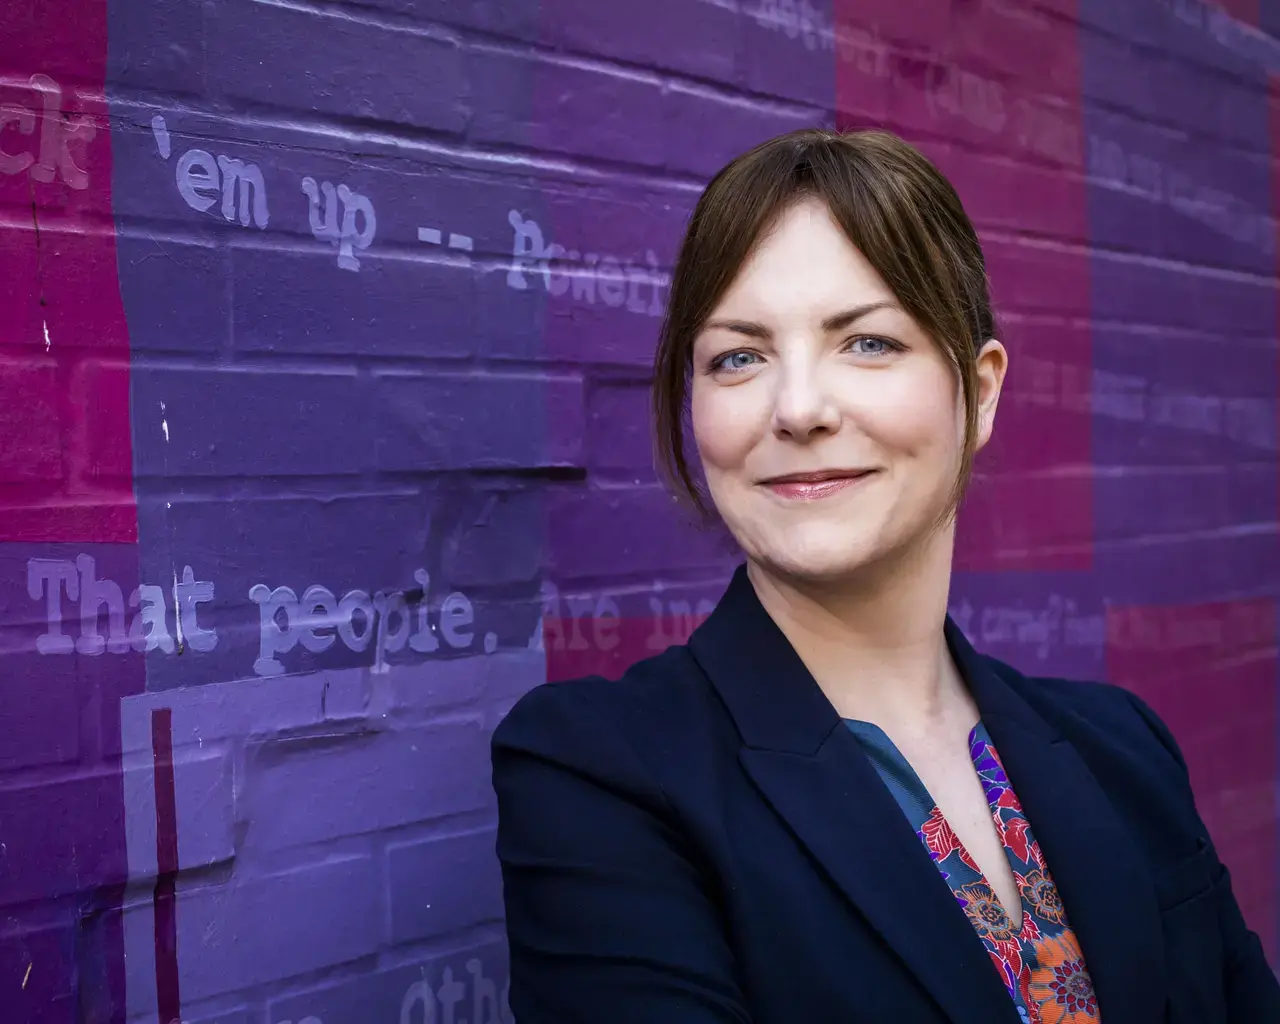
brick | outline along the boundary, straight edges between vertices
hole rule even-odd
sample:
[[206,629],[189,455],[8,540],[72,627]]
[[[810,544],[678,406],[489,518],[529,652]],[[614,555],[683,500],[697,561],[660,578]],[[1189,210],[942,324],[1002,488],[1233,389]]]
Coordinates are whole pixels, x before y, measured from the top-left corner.
[[[178,573],[189,563],[196,579],[214,582],[214,601],[199,608],[202,627],[218,629],[218,647],[195,658],[156,657],[148,667],[148,682],[153,689],[251,677],[260,651],[260,611],[249,596],[252,587],[291,587],[300,598],[312,585],[325,586],[338,600],[350,591],[406,591],[416,586],[415,571],[431,570],[431,600],[438,602],[456,585],[435,567],[434,559],[474,526],[484,504],[469,497],[456,504],[454,494],[470,494],[471,486],[463,481],[427,492],[379,488],[348,495],[262,499],[172,501],[168,509],[164,495],[142,500],[140,513],[145,534],[171,536],[182,557]],[[337,641],[326,652],[311,653],[299,645],[283,657],[290,671],[338,670],[372,664],[372,649],[353,651]],[[509,553],[523,550],[519,564],[524,565],[546,546],[542,516],[510,522],[512,535],[501,542]],[[168,553],[160,547],[142,550],[143,579],[163,582],[175,571]],[[226,558],[228,536],[253,537],[253,559]],[[485,611],[474,599],[477,645],[491,626],[484,618]],[[297,538],[309,538],[303,547]]]
[[5,439],[0,448],[0,484],[60,480],[63,475],[62,457],[63,435],[57,400],[60,387],[56,364],[47,358],[26,362],[0,362],[0,435]]
[[389,11],[425,22],[448,24],[531,42],[538,38],[542,0],[477,0],[461,5],[451,0],[363,0],[363,6]]
[[95,71],[101,75],[104,55],[101,51],[101,36],[91,25],[77,32],[57,31],[63,26],[61,15],[67,10],[75,10],[74,4],[63,7],[53,3],[36,8],[6,7],[0,24],[0,65],[10,72],[24,72],[22,78],[41,69],[52,75],[89,77],[91,81]]
[[111,31],[109,35],[108,82],[135,89],[194,95],[204,94],[207,87],[206,72],[209,14],[209,7],[136,5],[111,11]]
[[1216,160],[1188,151],[1184,141],[1167,133],[1132,124],[1129,120],[1099,114],[1090,116],[1089,170],[1096,184],[1090,192],[1094,245],[1121,249],[1132,248],[1134,238],[1145,239],[1146,251],[1175,261],[1270,274],[1275,263],[1275,227],[1269,215],[1270,167],[1262,158],[1223,146],[1213,146]]
[[[1148,464],[1228,464],[1269,459],[1275,447],[1275,432],[1267,412],[1274,408],[1274,349],[1268,342],[1241,337],[1217,340],[1193,336],[1103,327],[1094,331],[1094,413],[1116,422],[1116,432],[1094,442],[1094,457],[1105,464],[1127,465],[1132,460]],[[1127,437],[1143,445],[1143,457],[1135,459],[1133,449],[1122,443]],[[1169,431],[1182,435],[1175,441]]]
[[151,716],[156,707],[171,710],[171,729],[175,750],[216,750],[227,746],[221,741],[312,730],[324,724],[367,717],[367,673],[362,669],[343,670],[339,669],[271,679],[238,679],[173,690],[141,694],[128,698],[121,710],[121,730],[125,755],[148,755],[152,749]]
[[466,87],[462,53],[456,44],[415,31],[388,28],[356,17],[266,5],[251,8],[217,7],[210,29],[209,78],[227,98],[269,103],[273,106],[459,133],[467,120],[463,99]]
[[[237,877],[224,884],[195,888],[179,886],[178,937],[180,991],[184,1000],[194,1001],[354,961],[365,956],[379,944],[380,899],[374,863],[367,857],[342,857],[315,864],[303,864],[286,872],[242,879]],[[150,914],[150,907],[126,909],[126,915]],[[180,955],[186,949],[194,955]]]
[[235,856],[235,833],[233,775],[233,764],[230,755],[214,749],[207,753],[201,748],[179,748],[174,753],[174,774],[177,797],[177,830],[179,846],[179,862],[184,870],[226,862]]
[[[1137,468],[1098,474],[1093,485],[1099,507],[1107,509],[1107,515],[1100,525],[1107,539],[1140,539],[1164,535],[1174,537],[1192,532],[1269,528],[1275,519],[1274,466],[1266,462],[1223,464],[1218,460],[1189,460],[1187,465],[1175,467]],[[1141,504],[1130,500],[1135,486],[1140,482],[1144,496]]]
[[[134,366],[132,373],[134,421],[137,426],[135,460],[138,475],[193,476],[262,476],[357,473],[369,465],[372,445],[369,433],[372,418],[367,393],[350,372],[305,372],[258,369],[217,370],[167,369]],[[226,429],[234,421],[235,431]]]
[[658,577],[675,568],[724,567],[733,564],[739,558],[733,546],[714,528],[696,528],[671,495],[658,486],[554,491],[548,501],[548,529],[550,540],[549,570],[559,579],[597,578],[640,573]]
[[[1154,593],[1170,603],[1191,603],[1196,601],[1225,599],[1238,594],[1270,594],[1280,573],[1280,559],[1275,528],[1260,530],[1225,530],[1189,536],[1169,537],[1145,536],[1140,540],[1098,545],[1096,558],[1107,570],[1108,597],[1117,604],[1138,603]],[[1107,516],[1098,514],[1099,533],[1107,529]]]
[[877,31],[875,25],[862,19],[842,19],[835,25],[834,53],[835,97],[834,102],[838,128],[861,128],[884,125],[888,122],[892,96],[902,85],[901,77],[904,67],[900,56],[885,37]]
[[[861,44],[871,38],[863,24],[835,24],[829,0],[801,0],[788,10],[776,2],[754,3],[738,13],[740,21],[742,81],[751,91],[822,107],[831,106],[836,79],[835,60],[842,59],[857,62]],[[837,30],[846,43],[842,52],[837,42]]]
[[[644,5],[606,5],[587,0],[543,0],[541,15],[543,41],[597,57],[608,57],[639,66],[684,72],[700,78],[732,83],[736,76],[735,43],[741,19],[731,7],[701,0],[691,3],[680,0],[660,0]],[[680,32],[671,32],[671,25],[680,25]]]
[[590,469],[632,474],[639,480],[649,481],[655,478],[653,443],[650,428],[650,389],[648,385],[605,383],[592,388],[588,406],[588,425],[586,433],[587,463]]
[[276,850],[392,828],[484,807],[489,801],[487,777],[487,737],[475,721],[461,720],[416,728],[391,729],[375,733],[326,735],[255,741],[247,748],[244,782],[238,797],[237,817],[249,824],[244,851]]
[[1259,84],[1247,83],[1196,63],[1175,59],[1168,54],[1140,49],[1097,32],[1086,35],[1082,57],[1082,82],[1086,96],[1109,105],[1118,106],[1141,119],[1158,120],[1194,134],[1232,141],[1257,148],[1261,125],[1265,122],[1266,90]]
[[896,53],[890,63],[892,83],[886,117],[889,126],[910,136],[935,137],[963,143],[968,147],[1008,153],[1017,147],[1012,93],[1004,81],[985,68],[959,62],[946,50],[913,50]]
[[[0,751],[0,772],[76,762],[82,754],[79,718],[85,691],[73,657],[57,659],[37,653],[34,648],[35,638],[45,627],[17,630],[5,629],[4,633],[21,635],[23,647],[19,649],[6,645],[3,655],[6,672],[12,673],[11,678],[30,681],[39,680],[39,688],[17,696],[0,708],[0,728],[10,739]],[[25,581],[25,568],[20,578]]]
[[238,1007],[231,1009],[226,1009],[223,1000],[216,1000],[206,1007],[197,1007],[190,1009],[184,1004],[183,1009],[183,1024],[255,1024],[256,1018],[249,1009]]
[[[436,663],[411,664],[390,666],[386,674],[372,677],[372,705],[385,713],[414,715],[424,711],[437,712],[443,709],[474,707],[480,700],[495,670],[491,658],[474,657],[449,660]],[[503,666],[510,665],[504,655]]]
[[424,960],[416,958],[404,964],[336,980],[327,980],[302,992],[286,994],[269,1000],[267,1019],[272,1024],[298,1024],[307,1017],[315,1017],[329,1024],[364,1024],[371,1021],[423,1020],[423,1002],[429,1006],[425,1020],[470,1021],[474,1024],[512,1024],[507,1000],[508,966],[504,943],[468,947]]
[[[611,255],[620,262],[643,266],[650,265],[649,252],[653,253],[658,267],[666,272],[671,267],[698,194],[689,186],[660,188],[626,179],[611,179],[590,187],[550,191],[540,199],[546,213],[537,216],[547,245],[560,244],[567,253],[575,251],[590,264],[590,253]],[[502,253],[510,259],[513,249],[513,232],[508,228]],[[644,301],[652,298],[645,288]]]
[[496,587],[537,579],[541,571],[542,545],[532,542],[528,524],[541,521],[545,504],[542,489],[530,487],[513,488],[497,486],[482,488],[478,482],[457,495],[457,521],[460,527],[441,548],[441,572],[451,585],[462,589]]
[[[212,356],[226,349],[230,335],[231,313],[230,261],[226,250],[179,240],[121,234],[118,239],[122,296],[129,319],[131,352],[195,352]],[[155,189],[150,189],[141,200],[156,207]],[[196,215],[185,207],[174,214],[186,220]]]
[[28,922],[29,911],[23,914],[18,928],[12,926],[19,921],[9,916],[6,931],[0,935],[0,977],[4,977],[8,990],[5,1001],[5,1013],[11,1020],[43,1024],[57,1024],[70,1019],[75,1012],[74,997],[70,983],[74,966],[70,955],[74,945],[71,929],[63,925],[42,925]]
[[128,404],[114,400],[116,395],[128,395],[130,387],[130,370],[127,364],[88,360],[76,367],[71,376],[69,391],[73,407],[83,412],[83,418],[78,417],[75,426],[75,443],[69,453],[73,475],[79,479],[131,487],[134,468],[132,444],[120,444],[120,438],[128,438],[132,432]]
[[[470,56],[473,115],[467,132],[475,142],[532,145],[543,150],[655,167],[663,161],[661,138],[666,128],[661,118],[661,84],[652,76],[573,64],[538,61],[528,55],[476,49]],[[525,121],[520,115],[525,112],[512,109],[510,98],[520,86],[533,90]]]
[[1049,465],[1035,475],[1015,470],[994,472],[975,477],[967,493],[959,524],[955,558],[958,569],[973,571],[1081,571],[1093,568],[1095,533],[1092,481],[1087,471],[1078,466]]
[[[338,269],[332,249],[317,247],[313,250],[258,249],[237,251],[232,258],[238,300],[233,311],[234,345],[237,351],[291,354],[377,355],[404,358],[460,358],[472,351],[474,304],[483,297],[471,295],[475,286],[471,270],[463,266],[398,258],[382,259],[361,256],[358,274]],[[299,329],[296,310],[307,310],[305,329]],[[414,295],[414,303],[404,302],[405,295]]]
[[[487,470],[582,465],[583,401],[581,380],[563,378],[387,373],[375,378],[374,406],[377,412],[375,462],[378,469],[426,472],[463,469]],[[481,419],[475,412],[480,409],[502,410],[501,414]]]
[[500,650],[489,656],[454,659],[427,664],[392,666],[388,674],[377,677],[374,685],[390,713],[412,717],[425,711],[435,713],[447,708],[464,706],[489,707],[525,692],[545,680],[545,667],[542,653],[526,649]]
[[[1096,269],[1092,299],[1093,315],[1102,320],[1118,320],[1168,326],[1198,326],[1194,297],[1198,286],[1196,279],[1202,272],[1193,267],[1174,264],[1155,264],[1134,259],[1127,254],[1095,250],[1090,259]],[[1260,300],[1263,294],[1259,289],[1257,295]]]
[[392,844],[387,851],[388,904],[391,908],[391,941],[398,943],[408,943],[461,931],[501,919],[503,911],[502,886],[495,849],[496,835],[492,830],[478,833],[444,837],[430,837],[412,842]]
[[[207,751],[201,747],[182,748],[175,742],[172,762],[177,816],[178,862],[182,870],[186,871],[226,862],[236,856],[232,760],[213,743]],[[150,741],[151,717],[149,712],[138,715],[138,724],[146,733],[146,742],[139,752],[141,756],[125,767],[123,783],[126,796],[126,822],[130,882],[154,877],[157,871],[156,847],[157,819],[153,749]]]
[[[27,901],[49,900],[99,886],[123,882],[125,867],[122,814],[118,799],[119,775],[100,770],[80,776],[0,789],[0,820],[7,823],[5,843],[5,874],[0,885],[0,907]],[[121,836],[118,842],[103,840],[103,835]]]
[[[661,317],[667,300],[669,274],[654,271],[644,264],[607,253],[586,253],[586,264],[577,266],[576,275],[557,280],[553,273],[550,287],[554,293],[548,296],[537,295],[535,301],[543,302],[545,319],[538,352],[542,358],[579,363],[615,365],[636,368],[651,366]],[[543,288],[536,278],[530,281],[530,290]]]
[[857,0],[832,0],[835,16],[839,20],[874,20],[878,28],[886,37],[918,47],[926,47],[945,44],[954,28],[958,15],[955,6],[947,0],[874,0],[870,3]]
[[[68,232],[81,237],[56,255],[73,258],[86,253],[95,245],[109,247],[109,236],[100,237],[84,248],[79,248],[86,235],[86,220],[110,214],[111,143],[104,129],[108,114],[100,80],[85,82],[85,71],[101,62],[97,59],[70,69],[59,69],[64,50],[54,60],[49,53],[22,71],[6,64],[5,84],[0,86],[0,105],[17,114],[16,129],[6,131],[6,173],[0,184],[0,206],[10,205],[20,212],[15,219],[23,234],[38,225],[43,238],[42,259],[55,254],[48,228],[56,235]],[[51,143],[62,150],[62,142],[44,130],[46,103],[65,131],[66,155],[49,162],[41,151]],[[66,283],[42,274],[45,299],[52,290],[60,292]],[[97,130],[93,138],[88,137],[90,127]]]
[[952,5],[948,45],[953,58],[962,66],[989,69],[999,76],[1078,105],[1080,85],[1080,59],[1079,28],[1069,20],[1053,17],[1029,4],[996,2],[971,5],[967,8]]
[[1073,571],[1036,571],[1034,591],[1027,588],[1028,576],[1015,572],[960,572],[955,573],[947,609],[954,622],[980,651],[1011,663],[1029,675],[1051,675],[1075,679],[1101,679],[1106,677],[1107,624],[1105,616],[1104,587],[1096,574]]
[[929,153],[957,190],[968,214],[981,234],[990,230],[1041,235],[1078,245],[1087,242],[1089,234],[1097,230],[1087,210],[1085,191],[1080,182],[1057,168],[1009,158],[1004,155],[949,149],[941,153]]
[[[226,254],[189,252],[190,248],[209,247],[238,236],[251,236],[281,220],[285,182],[275,173],[280,154],[258,144],[263,133],[233,119],[155,104],[122,102],[112,108],[119,125],[111,132],[116,159],[113,180],[113,207],[122,233],[122,265],[129,270],[123,282],[126,305],[136,305],[152,294],[144,287],[153,274],[159,287],[185,292],[204,288],[226,301]],[[246,165],[229,181],[217,162],[220,156]],[[251,186],[243,201],[248,203],[249,224],[240,224],[240,196],[247,180]],[[301,195],[296,182],[288,182],[289,199]],[[230,191],[230,218],[223,207]],[[130,289],[130,278],[139,278],[138,288]],[[163,123],[163,134],[158,134],[157,119]]]
[[1090,301],[1091,261],[1086,255],[1051,244],[1000,240],[987,240],[984,246],[996,309],[1025,314],[1055,314],[1068,317],[1080,316],[1088,310]]
[[[112,213],[93,204],[102,202],[98,189],[79,191],[64,187],[67,207],[59,210],[44,209],[37,260],[36,233],[23,227],[5,227],[4,242],[0,242],[0,268],[5,269],[6,292],[10,294],[8,281],[18,282],[22,288],[13,327],[6,321],[0,338],[34,345],[43,353],[48,330],[49,345],[57,354],[88,349],[105,355],[128,352],[128,333],[119,312],[120,292],[113,235],[83,230],[83,222]],[[30,215],[30,196],[23,181],[24,220]],[[93,173],[105,176],[109,173],[106,166],[93,166]],[[23,179],[5,176],[0,185]],[[104,154],[94,152],[96,159],[103,160]]]
[[615,679],[638,660],[656,655],[672,644],[685,643],[696,627],[710,614],[726,585],[727,569],[714,582],[666,583],[657,580],[642,589],[601,592],[584,591],[570,584],[562,591],[555,587],[544,600],[541,643],[546,660],[547,680],[571,679],[593,674]]
[[708,178],[740,153],[774,136],[797,128],[817,126],[824,120],[825,111],[811,108],[785,107],[716,94],[696,86],[674,83],[664,94],[661,101],[663,113],[662,145],[665,167]]

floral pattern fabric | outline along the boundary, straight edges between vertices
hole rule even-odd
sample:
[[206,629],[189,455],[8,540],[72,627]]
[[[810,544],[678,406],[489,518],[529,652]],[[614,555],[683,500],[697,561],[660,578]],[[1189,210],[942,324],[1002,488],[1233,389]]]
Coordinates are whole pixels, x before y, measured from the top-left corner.
[[1016,928],[996,894],[910,766],[885,733],[870,723],[846,721],[907,817],[983,943],[1024,1024],[1098,1024],[1100,1016],[1092,982],[1080,948],[1045,860],[988,733],[980,721],[969,736],[971,758],[988,800],[997,833],[1004,846],[1021,897],[1022,927]]

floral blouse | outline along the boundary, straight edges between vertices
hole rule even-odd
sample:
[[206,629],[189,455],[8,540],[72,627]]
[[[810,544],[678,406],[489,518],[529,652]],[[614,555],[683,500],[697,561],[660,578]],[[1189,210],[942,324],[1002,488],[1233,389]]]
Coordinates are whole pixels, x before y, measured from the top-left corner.
[[971,858],[910,765],[883,731],[868,722],[845,720],[908,819],[982,941],[1024,1024],[1096,1024],[1101,1019],[1091,980],[1081,950],[1043,856],[986,729],[980,721],[969,735],[970,752],[1021,895],[1023,918],[1017,930],[975,861]]

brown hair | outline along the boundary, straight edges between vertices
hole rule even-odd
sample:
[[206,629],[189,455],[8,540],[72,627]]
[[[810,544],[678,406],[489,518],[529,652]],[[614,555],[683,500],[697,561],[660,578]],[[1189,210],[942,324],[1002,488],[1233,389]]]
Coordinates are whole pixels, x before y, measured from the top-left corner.
[[878,129],[842,133],[821,129],[802,129],[778,136],[737,157],[714,176],[695,206],[675,264],[669,300],[655,357],[652,395],[657,462],[664,479],[705,515],[709,510],[692,475],[685,447],[687,406],[693,341],[761,237],[793,202],[813,196],[824,202],[847,237],[877,271],[905,310],[945,352],[959,377],[967,417],[962,462],[950,508],[954,511],[969,479],[976,442],[977,388],[976,355],[996,331],[984,258],[975,230],[953,186],[922,153],[895,135]]

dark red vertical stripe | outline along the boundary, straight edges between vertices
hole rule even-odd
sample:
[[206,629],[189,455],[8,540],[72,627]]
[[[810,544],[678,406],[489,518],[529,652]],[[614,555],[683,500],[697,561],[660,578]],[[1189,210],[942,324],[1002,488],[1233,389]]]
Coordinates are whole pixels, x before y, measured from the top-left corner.
[[152,733],[157,849],[157,879],[153,899],[155,942],[156,987],[159,1024],[171,1024],[181,1020],[177,951],[176,884],[178,853],[175,782],[172,746],[172,711],[168,708],[154,710],[152,717]]

